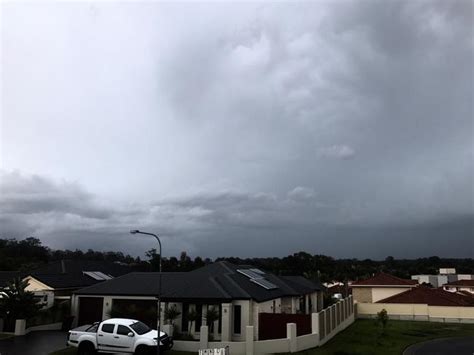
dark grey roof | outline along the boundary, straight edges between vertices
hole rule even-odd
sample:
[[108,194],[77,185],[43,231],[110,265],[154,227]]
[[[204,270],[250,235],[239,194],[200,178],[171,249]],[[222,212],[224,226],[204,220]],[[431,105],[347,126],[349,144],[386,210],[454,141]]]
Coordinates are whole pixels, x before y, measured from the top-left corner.
[[21,277],[23,276],[21,272],[17,271],[0,271],[0,287],[2,287],[6,286],[7,283],[11,281],[17,277]]
[[84,274],[84,272],[91,271],[99,271],[103,273],[114,277],[121,276],[130,272],[131,268],[126,265],[106,261],[84,260],[60,260],[48,264],[32,271],[29,275],[49,286],[55,289],[77,289],[97,284],[105,281],[97,280]]
[[319,291],[324,291],[326,288],[322,285],[320,281],[318,281],[310,280],[302,276],[281,276],[292,288],[299,292],[304,293],[308,293],[308,289],[310,292]]
[[[238,269],[251,267],[238,266],[227,262],[222,261],[211,264],[190,272],[172,273],[162,273],[162,298],[169,300],[198,299],[215,300],[248,299],[253,299],[259,302],[271,299],[287,296],[297,296],[322,290],[318,284],[301,277],[295,277],[290,280],[268,273],[263,276],[279,288],[268,290],[252,282],[245,276],[236,271]],[[88,295],[154,296],[158,294],[158,287],[159,273],[139,273],[135,272],[79,290],[75,294]]]
[[106,261],[86,260],[81,260],[68,259],[64,260],[60,260],[52,262],[32,271],[35,274],[53,274],[70,273],[72,274],[77,273],[81,273],[85,271],[100,271],[104,273],[115,277],[123,275],[130,272],[131,268],[126,265],[118,263]]
[[92,278],[81,273],[52,274],[39,274],[35,273],[30,275],[43,283],[55,289],[76,289],[93,285],[104,281],[96,280]]

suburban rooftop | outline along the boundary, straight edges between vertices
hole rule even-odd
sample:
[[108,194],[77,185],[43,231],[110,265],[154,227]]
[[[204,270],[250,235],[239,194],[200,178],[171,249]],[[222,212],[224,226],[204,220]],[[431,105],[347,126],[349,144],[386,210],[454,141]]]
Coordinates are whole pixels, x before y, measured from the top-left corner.
[[403,279],[386,273],[380,272],[369,278],[353,282],[350,286],[355,287],[381,286],[402,287],[414,287],[418,285],[418,281],[414,280]]
[[[300,276],[277,276],[249,266],[240,266],[224,261],[220,261],[189,272],[161,272],[162,284],[162,299],[166,300],[187,299],[216,299],[220,300],[241,299],[253,299],[260,302],[271,299],[287,296],[296,296],[323,290],[324,288],[320,283],[306,279]],[[133,272],[74,292],[81,295],[112,295],[155,296],[158,292],[158,282],[160,273],[154,272]],[[262,279],[254,279],[246,275],[250,270],[250,275],[257,277],[253,273],[260,275]],[[258,270],[259,273],[251,270]]]

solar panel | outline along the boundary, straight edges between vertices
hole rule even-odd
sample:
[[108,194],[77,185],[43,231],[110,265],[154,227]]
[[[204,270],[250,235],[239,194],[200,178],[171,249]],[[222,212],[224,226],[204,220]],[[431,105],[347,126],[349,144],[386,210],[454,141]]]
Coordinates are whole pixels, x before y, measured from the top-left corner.
[[112,277],[103,273],[99,271],[95,271],[93,272],[89,271],[85,271],[84,274],[96,280],[101,281],[108,280],[112,279]]
[[267,280],[263,278],[259,278],[261,279],[251,279],[250,281],[255,283],[260,286],[268,290],[270,290],[278,288],[276,285]]
[[257,268],[251,268],[253,269],[248,269],[251,271],[258,274],[263,275],[266,273],[261,270]]
[[246,276],[251,279],[257,279],[262,278],[264,277],[260,274],[255,272],[250,269],[239,269],[236,271]]
[[111,276],[99,271],[95,271],[94,273],[99,276],[102,277],[103,280],[109,280],[113,278],[112,276],[111,278]]
[[103,280],[103,278],[95,273],[96,272],[84,272],[84,274],[94,279],[99,281],[102,280]]
[[277,286],[264,278],[264,272],[258,269],[254,268],[252,269],[237,269],[237,273],[238,272],[244,275],[250,279],[250,281],[268,290],[270,290],[278,288]]

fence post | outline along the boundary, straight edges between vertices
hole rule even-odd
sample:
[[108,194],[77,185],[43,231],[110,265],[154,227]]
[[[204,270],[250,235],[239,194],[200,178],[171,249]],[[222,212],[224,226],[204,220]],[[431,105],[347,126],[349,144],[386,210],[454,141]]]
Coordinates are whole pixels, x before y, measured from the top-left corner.
[[200,327],[200,349],[207,349],[208,347],[208,327],[203,325],[203,326]]
[[245,336],[246,344],[246,355],[253,355],[254,353],[254,327],[252,326],[246,326],[246,332]]
[[312,313],[311,316],[311,324],[312,334],[318,334],[320,333],[319,326],[319,313]]
[[222,306],[222,320],[221,325],[222,323],[221,336],[221,341],[231,341],[231,331],[232,307],[230,303],[223,303]]
[[24,319],[17,319],[15,322],[15,333],[14,331],[15,336],[21,336],[26,334],[26,320]]
[[297,331],[296,324],[294,323],[287,323],[287,338],[289,341],[289,349],[291,353],[296,352],[297,350]]

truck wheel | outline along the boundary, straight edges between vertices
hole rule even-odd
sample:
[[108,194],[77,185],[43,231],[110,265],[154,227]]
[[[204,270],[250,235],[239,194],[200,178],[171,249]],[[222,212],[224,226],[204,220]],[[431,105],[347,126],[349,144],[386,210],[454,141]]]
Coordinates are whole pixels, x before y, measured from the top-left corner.
[[78,351],[77,355],[95,355],[96,353],[96,351],[94,346],[92,343],[87,341],[88,342],[83,342],[79,344]]
[[136,348],[134,355],[148,355],[152,354],[152,348],[149,347],[144,345],[141,345]]

